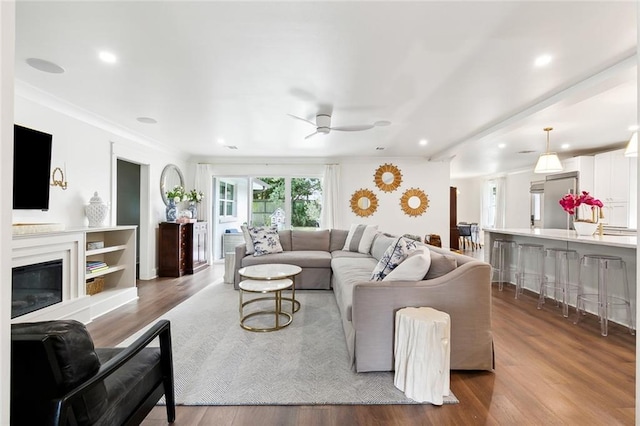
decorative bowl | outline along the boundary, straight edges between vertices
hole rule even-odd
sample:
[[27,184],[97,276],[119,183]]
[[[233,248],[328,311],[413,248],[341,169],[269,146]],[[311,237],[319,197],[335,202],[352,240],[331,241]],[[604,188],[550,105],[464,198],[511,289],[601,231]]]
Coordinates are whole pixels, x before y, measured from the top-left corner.
[[577,221],[573,223],[574,227],[574,228],[579,236],[590,236],[594,234],[597,229],[598,225],[597,223],[587,222],[579,222]]

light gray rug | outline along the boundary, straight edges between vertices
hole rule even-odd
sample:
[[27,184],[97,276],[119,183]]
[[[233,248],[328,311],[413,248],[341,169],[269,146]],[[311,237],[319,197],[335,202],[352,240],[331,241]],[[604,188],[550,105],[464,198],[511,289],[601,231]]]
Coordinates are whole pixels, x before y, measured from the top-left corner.
[[[301,309],[295,314],[292,324],[282,330],[265,333],[248,332],[239,326],[238,292],[220,280],[208,286],[192,297],[160,317],[171,321],[176,399],[177,404],[186,405],[299,405],[332,404],[417,404],[395,387],[393,372],[356,373],[351,369],[341,322],[333,293],[329,291],[296,291],[296,297],[301,303]],[[149,327],[144,328],[119,345],[124,347]],[[443,403],[452,404],[459,402],[452,392]],[[258,317],[263,322],[271,317]]]

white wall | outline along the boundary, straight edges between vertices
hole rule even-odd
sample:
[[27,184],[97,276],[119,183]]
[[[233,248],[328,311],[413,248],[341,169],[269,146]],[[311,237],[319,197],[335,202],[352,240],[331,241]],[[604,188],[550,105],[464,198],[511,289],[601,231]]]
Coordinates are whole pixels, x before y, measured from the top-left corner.
[[482,194],[483,188],[483,179],[475,178],[467,178],[465,179],[452,179],[451,186],[456,187],[458,191],[457,200],[457,218],[458,222],[481,223]]
[[[112,126],[68,105],[57,103],[45,94],[35,92],[20,84],[16,85],[15,110],[15,123],[53,134],[52,161],[52,170],[56,167],[66,168],[65,180],[69,183],[67,189],[63,190],[59,187],[51,187],[50,198],[50,207],[48,211],[24,210],[13,210],[12,223],[63,223],[67,229],[88,226],[84,209],[96,190],[105,202],[115,205],[114,158],[121,158],[142,165],[148,165],[148,180],[142,180],[141,207],[146,202],[149,208],[142,213],[140,235],[146,237],[141,241],[140,276],[143,280],[156,276],[156,239],[158,223],[165,221],[165,206],[160,194],[160,178],[163,168],[169,163],[174,163],[182,169],[186,180],[185,187],[192,188],[194,172],[187,173],[187,161],[178,153],[147,144],[132,133],[129,137],[126,131]],[[112,214],[104,225],[115,225],[115,214]],[[186,177],[191,176],[191,181]]]
[[505,186],[506,190],[506,205],[505,228],[530,228],[530,194],[529,190],[531,181],[541,180],[540,175],[537,175],[530,171],[520,172],[507,174]]
[[[0,165],[0,191],[4,194],[12,194],[13,134],[13,98],[15,27],[15,3],[11,1],[0,1]],[[6,195],[5,202],[0,204],[0,284],[0,340],[0,394],[0,425],[10,425],[10,342],[11,292],[11,260],[12,233],[11,224],[11,203],[6,201],[12,198]]]
[[[356,223],[373,224],[378,225],[379,230],[396,235],[401,235],[406,233],[415,234],[424,238],[425,234],[440,234],[443,247],[449,247],[449,178],[450,168],[448,162],[429,162],[423,159],[387,158],[383,159],[370,159],[359,161],[352,161],[346,160],[341,162],[340,195],[340,200],[343,200],[336,223],[337,228],[348,229],[351,224]],[[378,209],[373,215],[366,218],[357,217],[351,210],[349,203],[352,194],[360,188],[372,190],[377,196],[379,201]],[[426,193],[429,200],[429,206],[423,216],[411,217],[403,212],[400,207],[400,198],[404,192],[411,187],[421,189]],[[389,162],[397,166],[402,174],[402,184],[396,191],[390,193],[379,190],[374,183],[374,173],[379,166]]]

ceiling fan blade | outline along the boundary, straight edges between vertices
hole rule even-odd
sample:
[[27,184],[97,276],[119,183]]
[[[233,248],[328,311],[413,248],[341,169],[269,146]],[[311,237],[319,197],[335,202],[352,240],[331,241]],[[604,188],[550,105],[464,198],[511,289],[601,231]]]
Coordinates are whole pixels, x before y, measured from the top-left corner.
[[351,126],[343,126],[333,127],[329,128],[332,130],[341,131],[361,131],[371,129],[375,126],[373,125],[355,125]]
[[317,124],[311,121],[291,114],[287,114],[290,116],[299,120],[303,121],[312,125],[315,127],[316,125]]
[[317,131],[309,135],[304,138],[305,140],[310,138],[315,135],[319,133]]

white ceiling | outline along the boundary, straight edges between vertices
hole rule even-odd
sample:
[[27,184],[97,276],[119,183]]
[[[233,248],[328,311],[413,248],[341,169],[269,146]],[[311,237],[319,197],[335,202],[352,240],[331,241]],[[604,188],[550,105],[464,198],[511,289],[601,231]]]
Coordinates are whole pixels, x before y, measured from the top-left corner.
[[[16,12],[16,79],[101,116],[161,145],[177,146],[196,157],[422,157],[437,160],[452,158],[452,177],[457,178],[532,167],[547,141],[543,128],[551,125],[551,145],[562,157],[589,150],[623,146],[637,117],[636,2],[527,2],[515,1],[493,2],[293,2],[147,1],[139,2],[17,1]],[[388,119],[392,125],[359,132],[335,132],[303,139],[315,130],[310,124],[291,118],[290,113],[313,121],[317,112],[331,112],[333,126],[367,124]],[[27,57],[51,61],[66,69],[62,74],[43,73],[26,64]],[[115,64],[105,64],[97,58],[100,50],[107,50],[118,56]],[[542,69],[532,65],[540,54],[552,55],[552,62]],[[153,117],[158,124],[141,124],[136,117]],[[218,143],[219,139],[238,148],[234,151]],[[572,145],[565,153],[559,148],[564,142]],[[428,139],[427,146],[418,146],[419,139]]]

